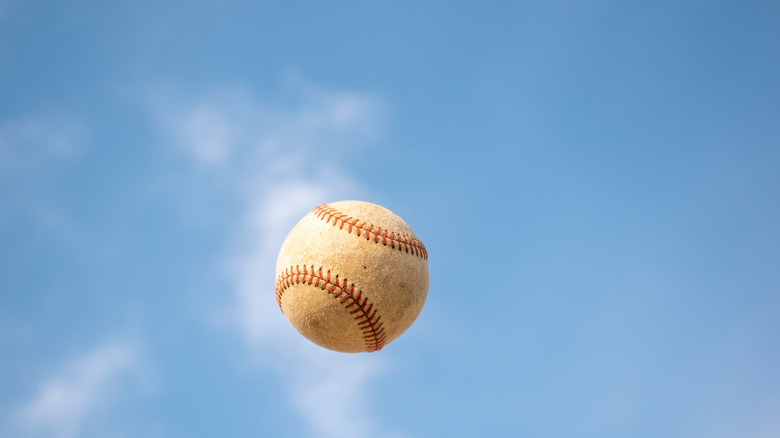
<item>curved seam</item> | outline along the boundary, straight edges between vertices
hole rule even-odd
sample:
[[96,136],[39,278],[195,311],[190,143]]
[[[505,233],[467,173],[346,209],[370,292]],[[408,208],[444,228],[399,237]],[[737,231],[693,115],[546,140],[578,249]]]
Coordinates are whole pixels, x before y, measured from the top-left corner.
[[367,352],[379,351],[385,344],[386,338],[383,323],[374,306],[364,295],[363,291],[355,287],[354,283],[348,283],[346,278],[339,278],[339,274],[332,276],[330,270],[324,271],[321,266],[317,271],[312,265],[311,267],[296,265],[285,269],[276,281],[276,297],[280,310],[283,292],[293,284],[307,284],[319,288],[340,301],[343,306],[352,314],[362,332]]
[[428,255],[427,250],[422,242],[416,239],[378,227],[343,213],[327,204],[322,204],[314,208],[312,212],[317,218],[333,225],[343,230],[347,225],[347,233],[354,233],[358,236],[364,235],[367,240],[372,240],[376,243],[381,243],[386,246],[389,244],[391,248],[410,253],[428,260]]

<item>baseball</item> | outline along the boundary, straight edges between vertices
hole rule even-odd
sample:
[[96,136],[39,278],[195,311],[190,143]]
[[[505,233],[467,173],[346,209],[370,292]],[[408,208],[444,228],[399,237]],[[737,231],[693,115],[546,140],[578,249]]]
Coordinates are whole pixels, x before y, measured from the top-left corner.
[[276,268],[276,299],[281,310],[291,323],[302,335],[322,347],[342,352],[371,352],[380,350],[407,330],[418,316],[424,304],[428,289],[428,266],[426,249],[405,221],[388,209],[372,203],[357,201],[343,201],[319,205],[296,224],[283,243],[278,256]]

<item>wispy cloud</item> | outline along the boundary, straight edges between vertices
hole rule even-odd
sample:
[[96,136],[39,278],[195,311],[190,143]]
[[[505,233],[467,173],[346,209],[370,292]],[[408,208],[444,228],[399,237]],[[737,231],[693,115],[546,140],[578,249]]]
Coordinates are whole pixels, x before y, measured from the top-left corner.
[[78,155],[85,145],[87,136],[85,126],[74,118],[52,115],[44,115],[11,119],[0,122],[0,175],[10,176],[32,171],[52,161],[69,161]]
[[88,143],[89,134],[85,124],[72,117],[48,114],[16,118],[0,121],[0,227],[6,217],[13,212],[23,211],[32,215],[32,219],[48,228],[68,228],[61,213],[52,210],[51,206],[41,203],[39,194],[45,184],[51,181],[52,176],[59,167],[71,163],[80,156]]
[[138,364],[137,351],[125,342],[113,342],[87,352],[70,360],[52,376],[45,380],[32,398],[15,412],[14,418],[22,433],[31,437],[46,436],[44,437],[67,438],[78,436],[88,422],[100,413],[111,401],[115,391],[122,380],[134,371]]
[[236,232],[227,246],[226,266],[235,291],[235,300],[224,320],[237,321],[236,328],[244,336],[258,360],[265,366],[275,370],[286,385],[291,403],[305,420],[314,435],[321,437],[360,437],[375,429],[367,409],[362,409],[359,417],[350,413],[362,403],[367,403],[367,382],[388,365],[380,355],[346,355],[321,349],[298,335],[279,310],[273,297],[274,271],[277,252],[286,234],[299,219],[320,202],[364,198],[370,191],[343,169],[342,161],[349,153],[362,153],[380,131],[384,117],[384,106],[379,98],[366,94],[322,90],[298,83],[293,94],[269,103],[257,102],[249,91],[240,89],[226,90],[191,101],[158,96],[155,100],[155,113],[166,136],[189,155],[201,169],[220,173],[245,207]]

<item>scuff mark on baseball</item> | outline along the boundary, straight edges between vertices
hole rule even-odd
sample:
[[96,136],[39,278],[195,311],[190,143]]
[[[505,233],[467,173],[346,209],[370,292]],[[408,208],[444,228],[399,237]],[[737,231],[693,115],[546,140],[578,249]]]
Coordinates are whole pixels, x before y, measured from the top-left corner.
[[297,223],[285,239],[279,252],[276,268],[276,298],[281,310],[296,329],[312,342],[329,349],[344,352],[376,352],[398,337],[412,325],[422,309],[428,292],[428,252],[409,226],[398,216],[382,206],[362,201],[342,201],[318,206]]

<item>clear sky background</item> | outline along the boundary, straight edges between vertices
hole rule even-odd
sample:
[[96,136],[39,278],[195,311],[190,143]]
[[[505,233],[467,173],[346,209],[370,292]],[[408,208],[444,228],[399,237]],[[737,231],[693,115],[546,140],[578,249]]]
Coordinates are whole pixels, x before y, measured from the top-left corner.
[[[371,2],[128,1],[0,1],[0,437],[239,437],[392,438],[502,436],[549,437],[780,437],[780,3],[771,1],[571,2]],[[349,355],[324,350],[299,336],[279,311],[274,298],[274,259],[284,237],[297,220],[319,203],[356,198],[382,204],[406,219],[429,249],[430,287],[427,303],[414,326],[378,353]]]

